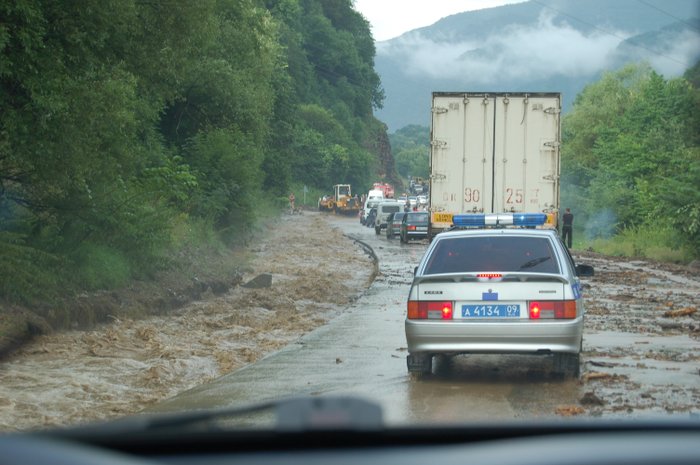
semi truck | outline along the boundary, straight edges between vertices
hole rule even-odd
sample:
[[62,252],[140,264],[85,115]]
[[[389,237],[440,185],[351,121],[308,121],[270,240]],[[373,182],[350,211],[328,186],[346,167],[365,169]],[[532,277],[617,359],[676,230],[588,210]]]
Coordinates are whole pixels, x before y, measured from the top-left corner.
[[527,93],[523,92],[508,93],[464,92],[433,92],[431,114],[429,198],[430,223],[429,234],[430,238],[452,226],[452,215],[462,213],[526,213],[541,212],[547,214],[546,227],[556,227],[559,205],[561,94],[552,92]]

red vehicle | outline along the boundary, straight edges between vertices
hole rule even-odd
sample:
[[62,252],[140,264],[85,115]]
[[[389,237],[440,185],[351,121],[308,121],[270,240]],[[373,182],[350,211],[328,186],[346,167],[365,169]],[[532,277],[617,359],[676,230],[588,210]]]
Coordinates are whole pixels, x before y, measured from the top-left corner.
[[391,199],[394,198],[394,189],[392,185],[387,183],[386,183],[377,182],[373,184],[373,189],[379,190],[383,191],[384,195],[384,199],[385,198]]

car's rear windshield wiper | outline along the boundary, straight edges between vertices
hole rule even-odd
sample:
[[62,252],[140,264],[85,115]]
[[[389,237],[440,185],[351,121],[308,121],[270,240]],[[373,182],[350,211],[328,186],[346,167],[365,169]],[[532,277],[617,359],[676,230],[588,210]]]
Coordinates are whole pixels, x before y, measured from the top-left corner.
[[522,264],[519,268],[519,270],[528,269],[526,268],[531,268],[541,263],[550,259],[552,258],[549,256],[543,256],[541,257],[535,258],[528,261]]

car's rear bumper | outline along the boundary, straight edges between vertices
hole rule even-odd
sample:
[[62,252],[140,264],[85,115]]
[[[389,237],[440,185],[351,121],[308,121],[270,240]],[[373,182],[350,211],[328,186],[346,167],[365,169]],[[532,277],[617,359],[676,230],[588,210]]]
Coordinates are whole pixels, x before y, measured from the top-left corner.
[[423,238],[427,238],[428,234],[427,231],[419,231],[421,232],[413,231],[406,231],[405,234],[408,238],[412,239]]
[[583,328],[583,316],[573,320],[531,321],[506,322],[502,321],[455,321],[405,320],[405,330],[409,353],[425,352],[434,353],[536,353],[557,352],[580,353]]

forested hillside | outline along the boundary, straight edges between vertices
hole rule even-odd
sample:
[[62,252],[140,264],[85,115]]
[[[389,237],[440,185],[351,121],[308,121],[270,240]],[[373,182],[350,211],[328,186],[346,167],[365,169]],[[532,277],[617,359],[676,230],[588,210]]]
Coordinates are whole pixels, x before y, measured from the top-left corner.
[[586,87],[576,98],[572,111],[563,118],[562,153],[562,207],[574,207],[578,212],[577,224],[584,225],[588,239],[619,234],[628,249],[620,251],[630,255],[654,255],[654,248],[675,249],[675,255],[658,258],[686,261],[700,256],[700,115],[699,64],[688,70],[683,78],[665,79],[646,65],[628,65],[619,71],[607,73],[597,82]]
[[133,0],[87,0],[78,2],[39,0],[1,0],[0,15],[0,300],[26,302],[63,293],[114,287],[167,266],[175,252],[197,232],[231,243],[247,232],[261,206],[284,199],[294,183],[329,190],[333,183],[346,182],[364,188],[378,173],[393,174],[391,155],[377,153],[386,140],[385,126],[373,118],[372,110],[382,105],[383,93],[374,65],[375,49],[367,21],[352,9],[352,0],[205,0],[168,2]]

